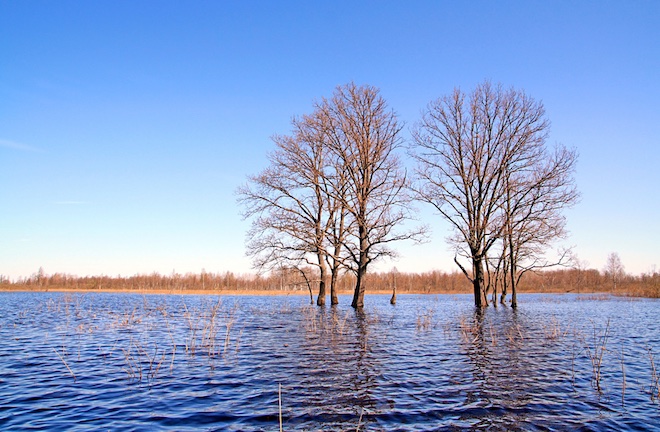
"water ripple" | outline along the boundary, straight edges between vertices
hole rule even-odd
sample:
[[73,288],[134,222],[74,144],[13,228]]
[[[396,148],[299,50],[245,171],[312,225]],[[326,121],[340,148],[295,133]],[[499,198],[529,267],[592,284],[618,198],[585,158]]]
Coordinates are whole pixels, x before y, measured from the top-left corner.
[[520,311],[499,307],[475,313],[469,296],[400,296],[397,306],[389,306],[387,296],[370,296],[364,313],[356,313],[348,307],[318,308],[307,305],[304,297],[227,297],[33,293],[0,293],[0,430],[190,430],[273,431],[279,428],[279,398],[285,430],[379,430],[408,431],[431,430],[646,430],[656,428],[660,407],[651,359],[660,356],[660,324],[656,321],[658,301],[596,300],[576,296],[522,295]]

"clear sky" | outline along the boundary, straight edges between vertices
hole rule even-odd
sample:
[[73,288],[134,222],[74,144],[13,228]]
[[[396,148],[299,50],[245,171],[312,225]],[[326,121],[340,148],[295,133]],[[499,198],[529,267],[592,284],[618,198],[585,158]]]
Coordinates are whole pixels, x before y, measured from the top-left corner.
[[[248,222],[241,220],[233,192],[248,176],[266,167],[271,135],[289,133],[291,116],[309,113],[315,99],[330,96],[335,87],[352,81],[376,86],[407,126],[414,125],[426,103],[459,87],[469,91],[485,79],[522,89],[544,103],[552,125],[550,141],[577,148],[580,154],[577,176],[582,202],[566,213],[571,237],[566,241],[590,267],[601,269],[609,252],[618,252],[628,272],[645,273],[660,265],[660,217],[660,1],[327,1],[41,1],[1,0],[0,5],[0,274],[11,277],[28,276],[42,266],[47,273],[126,275],[145,273],[251,271],[243,248]],[[402,246],[400,260],[377,267],[384,270],[395,264],[400,271],[454,270],[446,240],[449,227],[425,207],[419,214],[434,229],[431,241],[423,246]]]

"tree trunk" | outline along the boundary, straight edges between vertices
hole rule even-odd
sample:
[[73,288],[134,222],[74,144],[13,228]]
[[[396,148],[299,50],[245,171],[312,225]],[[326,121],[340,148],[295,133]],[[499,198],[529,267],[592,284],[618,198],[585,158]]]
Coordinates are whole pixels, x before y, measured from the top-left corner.
[[509,249],[510,254],[509,261],[510,283],[511,291],[511,308],[517,308],[516,285],[517,285],[516,276],[516,260],[514,254],[514,248],[512,239],[510,234],[509,237]]
[[501,293],[500,298],[500,302],[501,304],[505,304],[506,300],[508,280],[507,275],[508,267],[505,259],[503,266],[502,290]]
[[484,279],[483,266],[483,261],[481,257],[473,255],[473,288],[475,305],[478,309],[487,305],[483,305],[482,296],[482,291],[485,283]]
[[492,303],[494,307],[497,307],[497,294],[499,281],[499,277],[495,277],[495,281],[492,285],[491,303]]
[[489,305],[488,298],[488,286],[486,285],[483,286],[486,287],[482,290],[483,300],[483,306],[486,307]]
[[324,277],[322,276],[320,281],[319,282],[319,293],[317,299],[317,306],[325,306],[326,301],[325,296],[326,298],[326,289]]
[[319,274],[320,278],[319,283],[319,292],[317,300],[317,306],[325,306],[326,300],[326,274],[327,272],[325,264],[325,257],[321,254],[318,255],[319,267]]
[[356,285],[353,298],[352,305],[353,308],[360,309],[364,307],[364,298],[365,290],[364,279],[367,272],[368,260],[368,242],[364,226],[358,226],[359,244],[360,246]]
[[485,270],[488,277],[488,282],[486,285],[486,289],[484,292],[484,299],[486,304],[488,304],[488,291],[492,289],[491,300],[493,303],[494,307],[497,307],[497,289],[498,279],[497,274],[494,275],[490,268],[488,259],[485,259]]
[[[335,246],[333,258],[332,263],[330,267],[331,275],[330,289],[331,301],[331,305],[338,305],[338,291],[337,286],[339,273],[341,269],[341,266],[338,258],[341,252],[341,244]],[[344,216],[342,215],[341,229],[343,230]]]
[[333,268],[331,271],[330,293],[331,299],[331,305],[334,305],[333,306],[338,304],[337,283],[339,268]]
[[364,305],[364,296],[366,288],[364,282],[364,277],[366,274],[366,265],[362,266],[362,259],[360,259],[361,262],[357,272],[356,285],[353,300],[351,306],[356,309],[362,309]]
[[517,305],[516,286],[515,282],[513,282],[511,288],[511,307],[516,309]]
[[511,263],[511,267],[509,271],[511,272],[511,307],[513,308],[517,308],[518,306],[518,300],[516,297],[516,269],[515,264]]
[[312,305],[314,304],[313,291],[310,283],[308,282],[310,281],[306,281],[307,283],[308,288],[309,292],[310,300],[310,305]]
[[[360,241],[360,250],[356,284],[352,305],[353,308],[360,309],[364,307],[364,296],[366,288],[364,279],[367,272],[368,260],[368,254],[366,245],[367,243],[366,239],[361,235],[362,239]],[[362,234],[363,230],[360,226],[360,234]]]

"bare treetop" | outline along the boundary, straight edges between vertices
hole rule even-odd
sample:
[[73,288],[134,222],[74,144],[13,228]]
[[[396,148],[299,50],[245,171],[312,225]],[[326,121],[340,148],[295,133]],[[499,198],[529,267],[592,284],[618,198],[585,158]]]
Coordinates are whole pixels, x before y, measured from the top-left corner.
[[369,86],[359,86],[352,83],[337,88],[332,98],[323,100],[318,106],[330,128],[328,146],[336,157],[336,170],[345,176],[344,187],[338,195],[354,223],[349,240],[345,243],[349,266],[358,275],[353,302],[353,307],[362,307],[365,289],[364,276],[370,263],[383,256],[395,256],[396,252],[390,246],[393,242],[420,238],[423,229],[403,231],[399,229],[402,222],[412,218],[410,211],[411,197],[408,191],[408,179],[396,151],[402,144],[401,131],[402,127],[396,115],[389,107],[376,88]]
[[324,304],[326,264],[331,267],[331,290],[333,294],[337,274],[343,268],[353,271],[357,277],[353,307],[362,307],[365,290],[364,276],[370,263],[382,257],[395,256],[397,252],[390,246],[393,242],[419,238],[423,230],[401,230],[401,223],[412,218],[408,179],[397,152],[402,143],[400,122],[375,87],[351,84],[337,87],[331,99],[322,99],[311,114],[293,120],[294,131],[291,135],[273,137],[277,149],[269,156],[270,166],[260,174],[249,178],[249,184],[239,190],[239,200],[245,207],[244,216],[254,218],[248,241],[248,253],[255,258],[255,264],[260,267],[313,265],[319,270],[319,304]]
[[451,94],[431,102],[413,131],[414,147],[411,155],[418,161],[416,192],[419,199],[431,205],[451,224],[455,231],[453,238],[457,253],[470,261],[472,271],[468,272],[457,257],[455,261],[474,286],[475,303],[478,307],[487,302],[485,295],[486,283],[484,269],[489,263],[489,251],[497,244],[508,247],[507,259],[512,267],[520,262],[522,246],[529,255],[536,247],[547,246],[549,238],[563,233],[564,220],[558,212],[564,207],[572,205],[577,199],[572,174],[577,156],[574,152],[559,146],[555,153],[548,152],[546,143],[549,127],[543,105],[521,91],[507,89],[484,82],[468,95],[457,89]]

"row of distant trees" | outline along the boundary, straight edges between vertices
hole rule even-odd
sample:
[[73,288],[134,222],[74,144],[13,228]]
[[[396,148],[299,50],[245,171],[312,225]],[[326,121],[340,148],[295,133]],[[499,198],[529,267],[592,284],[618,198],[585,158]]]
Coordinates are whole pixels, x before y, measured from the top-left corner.
[[214,273],[203,271],[197,274],[193,273],[180,274],[174,272],[169,275],[162,275],[158,273],[144,274],[139,274],[131,276],[110,276],[106,275],[90,276],[79,276],[63,273],[46,274],[42,267],[36,272],[28,277],[19,278],[14,280],[0,275],[0,283],[17,288],[21,286],[60,289],[103,290],[150,290],[154,291],[163,290],[221,290],[225,289],[236,290],[260,290],[272,288],[267,284],[263,284],[266,279],[256,275],[237,275],[232,272]]
[[[318,279],[318,270],[312,267],[302,269],[284,268],[273,271],[265,275],[203,272],[197,273],[161,275],[157,273],[129,276],[87,276],[81,277],[59,273],[48,275],[42,269],[28,277],[11,280],[0,275],[0,286],[12,289],[129,290],[139,292],[204,292],[221,294],[227,292],[263,292],[291,291],[309,294],[311,301],[312,286],[307,282]],[[660,271],[654,270],[638,275],[626,274],[617,254],[611,254],[605,267],[600,271],[579,266],[529,273],[521,282],[519,289],[523,292],[534,292],[609,293],[660,298]],[[399,293],[448,293],[463,294],[471,292],[473,286],[460,271],[452,272],[432,271],[421,273],[407,273],[394,270],[386,272],[376,272],[365,275],[371,290],[382,293],[389,292],[396,288]],[[352,293],[356,277],[350,273],[344,273],[338,277],[336,284],[339,293]]]
[[[471,285],[476,307],[486,306],[499,290],[501,303],[510,291],[512,307],[517,305],[516,290],[524,274],[565,263],[570,254],[563,250],[553,262],[544,257],[549,246],[566,235],[562,210],[579,200],[573,176],[577,157],[575,150],[547,144],[549,125],[543,105],[523,92],[483,83],[467,95],[459,89],[430,103],[411,131],[412,140],[404,144],[402,124],[375,87],[350,84],[338,87],[331,98],[316,102],[312,113],[292,119],[292,134],[273,137],[275,149],[269,156],[269,167],[251,178],[238,192],[244,217],[252,219],[246,248],[258,270],[295,269],[304,277],[304,268],[313,267],[318,276],[305,281],[317,287],[317,305],[324,305],[329,282],[331,303],[336,305],[339,276],[348,271],[355,279],[352,307],[359,308],[364,304],[368,267],[376,260],[397,255],[393,245],[402,240],[423,241],[429,228],[413,224],[415,203],[430,204],[454,229],[449,240],[455,251],[455,263]],[[402,160],[407,156],[416,166],[413,174],[408,173]]]

